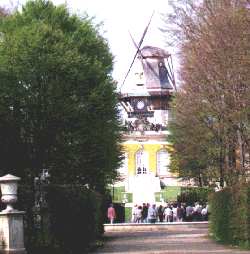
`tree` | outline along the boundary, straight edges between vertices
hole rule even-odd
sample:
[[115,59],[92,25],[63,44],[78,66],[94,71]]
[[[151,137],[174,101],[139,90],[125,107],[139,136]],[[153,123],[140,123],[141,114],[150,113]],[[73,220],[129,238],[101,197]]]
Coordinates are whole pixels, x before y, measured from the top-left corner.
[[51,167],[51,173],[56,182],[76,182],[87,183],[98,190],[102,190],[108,183],[116,178],[119,165],[121,152],[117,100],[115,89],[116,84],[111,77],[113,66],[113,58],[107,42],[99,33],[99,26],[94,26],[92,19],[88,17],[86,13],[81,16],[71,15],[65,5],[55,6],[49,1],[37,0],[28,2],[22,8],[22,13],[17,12],[11,17],[5,18],[1,23],[2,39],[0,46],[0,96],[1,124],[3,141],[1,145],[5,153],[2,157],[3,164],[2,168],[3,172],[12,173],[26,178],[37,176],[41,169]]
[[215,162],[211,163],[215,155],[213,149],[214,137],[212,132],[204,129],[203,124],[197,120],[197,114],[191,113],[187,102],[185,93],[179,92],[175,97],[171,107],[175,110],[174,117],[175,120],[170,121],[168,128],[170,133],[167,137],[168,142],[172,145],[167,148],[170,158],[170,171],[173,173],[178,173],[178,177],[184,180],[188,180],[192,179],[200,186],[207,185],[208,179],[219,177],[214,165]]
[[[183,152],[194,151],[189,155],[196,165],[205,165],[206,174],[211,171],[217,172],[214,177],[220,177],[221,187],[226,180],[228,186],[245,179],[248,169],[246,165],[246,158],[249,153],[249,73],[249,31],[250,12],[246,1],[224,1],[220,0],[210,1],[182,0],[184,1],[170,1],[174,13],[165,16],[166,26],[163,31],[168,34],[180,51],[180,69],[179,73],[180,81],[179,93],[173,105],[176,115],[176,122],[171,127],[179,126],[172,138],[177,146],[181,148],[177,142],[178,136],[183,135],[188,142],[182,145]],[[203,158],[204,164],[197,163],[197,158]],[[177,162],[181,164],[185,157],[180,157]],[[203,145],[199,146],[201,138]],[[179,167],[174,167],[177,172]],[[189,130],[192,125],[193,131]]]
[[19,5],[14,5],[12,1],[9,1],[9,3],[6,7],[6,5],[2,6],[0,6],[0,24],[4,18],[9,17],[17,10],[18,6]]

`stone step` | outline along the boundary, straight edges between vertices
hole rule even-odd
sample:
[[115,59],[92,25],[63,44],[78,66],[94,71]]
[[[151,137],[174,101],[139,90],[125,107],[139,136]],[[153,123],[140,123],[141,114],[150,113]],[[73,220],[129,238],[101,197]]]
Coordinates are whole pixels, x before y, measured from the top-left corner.
[[178,232],[182,231],[186,229],[194,230],[202,228],[208,229],[208,222],[172,222],[168,223],[162,222],[158,222],[154,223],[138,223],[140,224],[134,223],[129,223],[109,224],[104,224],[105,232],[112,231],[130,232],[137,231],[143,231],[168,230],[175,230]]
[[128,178],[128,183],[129,181],[128,190],[129,192],[133,193],[133,203],[136,204],[151,203],[155,203],[155,198],[154,193],[160,190],[160,182],[159,178],[152,175],[136,175],[138,176]]

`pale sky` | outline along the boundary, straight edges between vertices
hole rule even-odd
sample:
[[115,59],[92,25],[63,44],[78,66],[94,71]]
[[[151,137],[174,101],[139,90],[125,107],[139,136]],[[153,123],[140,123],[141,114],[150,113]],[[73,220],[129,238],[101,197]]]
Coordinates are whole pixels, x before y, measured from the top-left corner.
[[[163,33],[159,31],[158,27],[162,27],[164,25],[160,13],[165,13],[170,12],[167,0],[155,0],[151,1],[147,0],[128,0],[124,1],[118,0],[68,0],[67,2],[72,11],[86,11],[91,16],[96,15],[96,21],[99,22],[105,20],[104,28],[108,32],[103,36],[107,38],[112,52],[115,56],[115,68],[113,74],[114,79],[118,82],[118,87],[121,85],[134,57],[136,50],[128,32],[129,31],[137,44],[138,44],[153,12],[155,12],[147,33],[143,42],[142,47],[146,45],[159,47],[168,51],[173,54],[170,49],[165,46]],[[130,85],[131,76],[133,76],[135,72],[140,71],[140,63],[138,59],[136,59],[133,67],[123,87],[128,88]],[[65,0],[53,0],[54,5],[58,5],[65,2]],[[0,4],[3,5],[8,1],[0,0]],[[24,4],[27,0],[19,0],[19,3]],[[18,1],[12,0],[15,4]]]

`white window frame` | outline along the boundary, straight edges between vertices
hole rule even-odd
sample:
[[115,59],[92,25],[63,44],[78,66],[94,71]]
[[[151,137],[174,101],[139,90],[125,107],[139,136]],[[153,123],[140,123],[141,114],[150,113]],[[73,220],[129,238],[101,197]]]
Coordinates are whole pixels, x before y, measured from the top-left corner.
[[139,150],[136,154],[136,175],[144,175],[149,174],[149,155],[147,151],[143,150]]

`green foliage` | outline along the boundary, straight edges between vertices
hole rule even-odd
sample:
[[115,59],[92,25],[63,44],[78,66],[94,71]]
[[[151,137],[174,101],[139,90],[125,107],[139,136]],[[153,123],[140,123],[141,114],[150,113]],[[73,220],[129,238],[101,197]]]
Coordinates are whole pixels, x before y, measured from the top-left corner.
[[175,116],[169,127],[170,133],[168,140],[173,146],[168,148],[171,157],[170,166],[171,172],[176,173],[183,179],[193,178],[200,186],[206,186],[207,181],[220,179],[220,186],[224,188],[224,182],[230,187],[241,181],[245,181],[248,163],[250,134],[249,129],[249,113],[250,105],[249,98],[250,94],[248,86],[250,77],[249,66],[250,53],[249,48],[249,7],[247,1],[232,1],[216,0],[210,1],[188,0],[169,0],[171,12],[164,16],[165,24],[162,30],[165,34],[168,42],[175,45],[178,49],[179,63],[179,79],[178,90],[171,106]]
[[205,187],[181,187],[180,190],[180,192],[178,196],[178,202],[185,203],[188,205],[192,205],[196,202],[199,202],[200,205],[204,205],[208,202],[209,198],[209,197],[214,191],[214,189],[213,188]]
[[92,20],[86,13],[81,15],[71,14],[66,5],[55,6],[51,1],[41,0],[30,0],[23,6],[22,13],[16,11],[13,15],[2,20],[0,29],[3,34],[0,44],[0,137],[1,157],[3,162],[0,174],[10,173],[26,179],[38,176],[42,168],[51,168],[50,172],[54,181],[58,183],[88,183],[90,187],[102,192],[107,184],[112,183],[117,177],[117,169],[120,165],[121,159],[121,136],[119,132],[118,107],[118,100],[115,92],[116,84],[111,77],[113,66],[113,58],[107,42],[100,34],[98,25],[94,25]]
[[[98,193],[84,187],[75,185],[65,185],[63,186],[53,186],[49,187],[48,199],[51,215],[52,230],[54,241],[57,242],[61,251],[64,250],[66,254],[68,250],[78,250],[89,246],[90,243],[98,240],[104,232],[104,229],[102,220],[103,206],[106,210],[106,204],[103,203],[103,199]],[[84,241],[81,240],[84,235]],[[63,216],[58,216],[59,213]]]
[[[110,190],[110,195],[111,195],[114,202],[115,203],[123,203],[124,199],[124,196],[126,193],[127,197],[127,201],[128,203],[132,203],[133,198],[133,194],[131,193],[129,193],[125,192],[125,187],[123,186],[119,187],[114,187],[114,190],[113,187],[108,187],[109,192]],[[114,198],[113,196],[114,194]]]
[[[42,209],[41,213],[45,216],[45,213],[49,214],[50,220],[50,228],[35,228],[34,221],[34,210],[35,192],[33,186],[29,186],[25,183],[22,183],[18,189],[18,196],[19,198],[16,207],[19,211],[26,211],[24,218],[24,222],[25,248],[32,253],[43,253],[47,251],[55,253],[69,253],[69,250],[77,253],[78,248],[82,251],[91,247],[100,240],[100,238],[104,232],[103,224],[107,219],[107,210],[111,202],[111,197],[107,191],[101,195],[100,194],[81,185],[46,185],[42,188],[47,192],[46,201],[48,201],[49,207]],[[84,235],[84,241],[81,240]]]
[[[198,186],[206,186],[209,178],[210,179],[217,176],[213,169],[212,171],[213,162],[212,157],[216,155],[211,143],[211,132],[204,129],[202,124],[199,123],[196,118],[196,115],[191,116],[187,115],[184,116],[176,113],[176,118],[169,123],[168,129],[170,133],[167,137],[167,141],[172,145],[166,148],[171,157],[169,168],[171,173],[177,174],[179,179],[180,178],[183,180],[188,180],[193,179]],[[173,110],[179,111],[184,109],[182,103],[182,95],[178,94],[173,102],[171,106]],[[189,128],[190,124],[194,127]]]
[[124,195],[125,187],[123,186],[119,187],[108,187],[109,192],[110,190],[110,194],[112,197],[112,199],[114,203],[123,203],[124,197]]
[[127,193],[127,201],[128,203],[132,203],[133,201],[133,193]]
[[125,222],[127,222],[131,221],[132,207],[125,207]]
[[[27,249],[27,246],[29,250],[39,249],[39,251],[42,250],[46,250],[47,247],[47,251],[49,250],[53,250],[53,248],[57,249],[57,245],[53,246],[52,247],[53,242],[53,238],[51,230],[46,228],[42,228],[44,229],[36,229],[32,230],[32,235],[28,236],[25,233],[24,236],[24,244]],[[29,238],[30,236],[30,240]]]
[[215,193],[210,196],[211,213],[210,217],[210,230],[214,237],[223,242],[230,243],[242,246],[242,247],[249,248],[250,232],[250,187],[249,183],[242,183],[232,187],[228,187],[220,191]]

